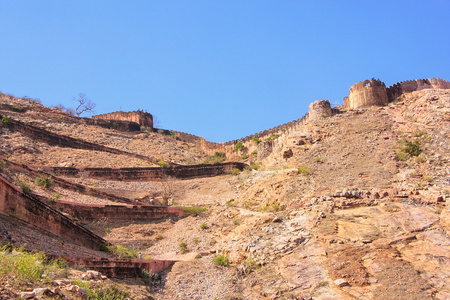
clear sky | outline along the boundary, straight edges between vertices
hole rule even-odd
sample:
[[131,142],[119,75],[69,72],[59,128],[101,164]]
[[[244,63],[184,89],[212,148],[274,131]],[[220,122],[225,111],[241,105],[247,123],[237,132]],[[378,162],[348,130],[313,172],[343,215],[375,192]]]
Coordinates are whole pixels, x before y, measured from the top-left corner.
[[208,140],[219,142],[237,139],[300,118],[307,112],[309,103],[326,98],[333,104],[341,104],[353,83],[375,77],[390,85],[403,80],[437,77],[450,81],[450,0],[362,1],[238,0],[172,1],[54,0],[0,0],[0,91],[21,97],[26,96],[39,99],[47,106],[61,104],[67,107],[75,107],[73,98],[84,92],[96,105],[96,114],[117,111],[146,110],[159,120],[161,128],[182,131],[204,137]]

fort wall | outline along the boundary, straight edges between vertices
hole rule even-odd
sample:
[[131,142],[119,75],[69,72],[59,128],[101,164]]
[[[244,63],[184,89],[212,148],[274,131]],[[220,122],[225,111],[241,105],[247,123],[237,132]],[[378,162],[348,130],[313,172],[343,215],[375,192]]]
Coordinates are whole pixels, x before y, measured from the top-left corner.
[[352,109],[356,108],[372,106],[383,106],[388,103],[388,99],[385,84],[379,80],[371,79],[373,80],[368,80],[359,82],[350,87],[350,92],[345,104],[348,104],[345,106]]
[[98,115],[93,116],[92,119],[97,119],[123,121],[133,122],[138,124],[142,127],[150,128],[153,129],[153,116],[149,113],[144,111],[138,110],[139,111],[125,112],[121,111],[109,113]]
[[444,80],[440,78],[431,78],[429,79],[419,79],[399,82],[387,88],[387,92],[388,100],[390,101],[400,96],[405,93],[409,93],[415,91],[419,91],[425,89],[450,89],[450,82]]
[[78,245],[90,248],[96,250],[100,249],[100,245],[108,243],[105,240],[81,226],[75,223],[70,219],[53,208],[40,201],[32,195],[25,194],[20,190],[2,177],[0,177],[0,213],[7,216],[19,219],[32,225],[44,231],[49,232],[58,236],[66,239]]

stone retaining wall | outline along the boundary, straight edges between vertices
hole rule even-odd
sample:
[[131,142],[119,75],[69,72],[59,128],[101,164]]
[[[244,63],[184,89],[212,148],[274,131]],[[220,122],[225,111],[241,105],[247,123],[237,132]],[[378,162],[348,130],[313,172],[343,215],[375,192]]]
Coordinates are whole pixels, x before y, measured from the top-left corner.
[[142,270],[146,270],[151,274],[155,274],[171,267],[176,261],[170,260],[148,260],[126,259],[121,259],[101,258],[97,259],[93,258],[75,257],[61,257],[65,260],[72,266],[79,268],[83,268],[97,271],[111,278],[137,278],[142,277]]
[[90,248],[95,250],[99,250],[101,245],[107,243],[105,240],[81,226],[75,223],[70,219],[53,208],[40,201],[31,195],[25,194],[16,187],[0,176],[0,213],[7,216],[19,219],[32,225],[42,230],[49,232],[66,239],[78,245]]
[[43,167],[42,169],[47,172],[59,176],[72,177],[93,178],[107,180],[132,181],[160,181],[172,177],[179,179],[189,179],[196,178],[217,176],[229,173],[234,169],[243,170],[248,164],[237,162],[229,162],[225,163],[208,165],[200,165],[176,166],[165,168],[81,168],[49,167]]
[[77,218],[83,222],[89,222],[101,219],[108,219],[108,221],[147,221],[172,217],[173,218],[183,216],[184,214],[181,208],[173,206],[162,206],[140,205],[97,205],[81,204],[63,201],[55,201],[53,202],[49,202],[49,206],[69,214],[74,218]]

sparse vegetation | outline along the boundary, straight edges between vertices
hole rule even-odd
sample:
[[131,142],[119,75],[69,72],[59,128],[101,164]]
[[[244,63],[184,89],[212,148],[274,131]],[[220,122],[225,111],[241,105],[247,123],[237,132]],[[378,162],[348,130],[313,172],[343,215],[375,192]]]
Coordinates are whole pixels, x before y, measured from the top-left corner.
[[245,159],[249,158],[249,154],[246,153],[241,155],[241,159]]
[[223,162],[226,160],[226,156],[225,153],[221,152],[215,152],[215,154],[211,156],[208,156],[207,160],[204,161],[203,164],[214,164]]
[[108,252],[119,258],[124,259],[128,259],[137,258],[138,256],[138,254],[136,250],[131,250],[123,246],[119,245],[114,245],[116,246],[106,246],[106,248],[107,252]]
[[44,175],[37,178],[36,177],[35,183],[39,186],[45,189],[50,188],[51,188],[53,184],[53,180],[49,177],[45,175]]
[[252,142],[257,145],[262,141],[257,137],[253,137],[255,138],[252,138]]
[[207,211],[206,207],[196,206],[189,206],[191,207],[186,206],[182,206],[181,208],[183,211],[185,213],[189,215],[195,215],[195,216],[199,215]]
[[105,233],[109,234],[110,232],[111,234],[111,229],[109,228],[105,228]]
[[6,168],[6,164],[7,164],[5,160],[0,160],[0,171],[4,170]]
[[170,166],[170,164],[162,160],[160,160],[157,162],[157,166],[158,165],[161,167],[165,168],[169,168]]
[[59,200],[59,199],[61,195],[60,193],[55,193],[57,194],[51,195],[53,196],[48,199],[50,201],[55,201]]
[[241,141],[237,141],[237,144],[236,142],[234,149],[236,150],[234,151],[239,151],[239,150],[244,148],[244,146],[242,142]]
[[126,292],[120,289],[115,285],[105,285],[103,284],[98,286],[92,287],[90,281],[84,281],[77,277],[72,279],[72,283],[78,286],[87,290],[88,294],[88,299],[93,300],[124,300],[129,299],[130,295]]
[[313,160],[316,162],[321,163],[322,161],[321,157],[317,157]]
[[238,175],[240,172],[240,170],[236,168],[233,168],[231,172],[232,175]]
[[19,184],[18,184],[20,188],[21,188],[23,193],[28,194],[30,194],[32,191],[30,187],[24,182],[19,182]]
[[184,254],[187,252],[187,243],[183,241],[182,241],[179,243],[180,251],[183,255]]
[[7,125],[11,122],[10,118],[6,116],[2,116],[1,122],[6,125]]
[[209,228],[207,224],[204,222],[199,225],[200,229],[204,230]]
[[311,174],[311,170],[306,166],[302,166],[298,167],[298,174],[303,175],[309,175]]
[[22,248],[11,248],[7,246],[0,248],[0,279],[4,282],[11,279],[11,283],[21,284],[30,283],[34,283],[46,278],[48,274],[66,274],[68,270],[64,261],[60,259],[54,260],[47,260],[43,252],[27,252]]
[[248,274],[260,268],[260,267],[257,263],[252,257],[249,257],[243,261],[243,263],[245,267],[245,273]]
[[264,139],[267,141],[271,141],[279,138],[279,135],[277,134],[271,134],[268,138]]
[[229,260],[226,256],[222,255],[218,255],[213,258],[213,263],[216,265],[221,266],[225,266],[225,267],[229,266]]

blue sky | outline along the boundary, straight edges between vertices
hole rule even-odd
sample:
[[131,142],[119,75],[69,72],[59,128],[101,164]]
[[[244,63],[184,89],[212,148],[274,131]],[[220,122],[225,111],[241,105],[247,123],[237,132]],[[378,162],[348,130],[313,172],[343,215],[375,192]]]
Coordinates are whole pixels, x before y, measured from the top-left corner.
[[374,77],[390,85],[399,81],[421,78],[440,77],[450,81],[450,0],[402,1],[266,1],[262,0],[192,1],[134,1],[69,0],[44,1],[0,0],[0,92],[40,99],[47,106],[61,104],[67,107],[75,107],[73,98],[84,92],[96,105],[96,114],[116,111],[147,110],[159,120],[161,128],[182,131],[201,136],[211,141],[221,142],[240,138],[300,118],[306,113],[311,102],[326,98],[332,103],[341,103],[353,83]]

